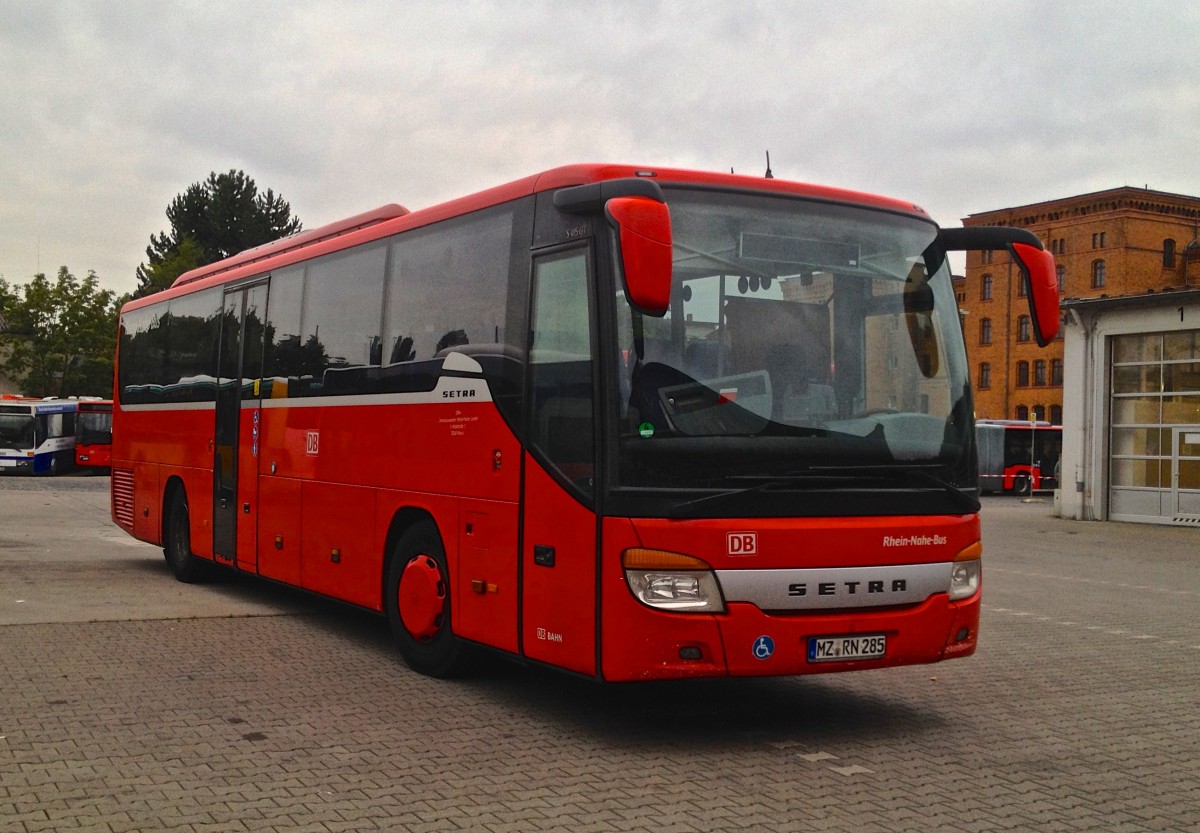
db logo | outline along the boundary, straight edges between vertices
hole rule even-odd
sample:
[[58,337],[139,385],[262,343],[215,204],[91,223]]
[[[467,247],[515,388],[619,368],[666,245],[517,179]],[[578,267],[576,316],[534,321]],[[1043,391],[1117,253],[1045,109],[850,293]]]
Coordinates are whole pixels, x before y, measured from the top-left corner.
[[757,554],[757,532],[731,532],[727,534],[728,554],[731,556],[745,556]]
[[306,433],[306,454],[309,456],[317,456],[319,453],[319,433],[314,431]]

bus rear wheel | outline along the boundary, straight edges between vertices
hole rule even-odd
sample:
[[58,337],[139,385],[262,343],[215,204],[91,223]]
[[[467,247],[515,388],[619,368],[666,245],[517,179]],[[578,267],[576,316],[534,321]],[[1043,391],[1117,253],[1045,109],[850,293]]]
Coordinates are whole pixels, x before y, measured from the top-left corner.
[[1013,491],[1019,495],[1027,495],[1031,493],[1031,478],[1025,474],[1019,474],[1014,477],[1013,486]]
[[400,536],[391,552],[386,580],[386,608],[390,626],[402,657],[413,670],[434,677],[449,677],[463,672],[468,664],[467,647],[452,631],[450,584],[444,549],[436,526],[430,521],[422,521],[411,527]]
[[190,516],[186,496],[182,488],[178,488],[173,492],[167,519],[164,555],[168,564],[177,580],[184,583],[197,583],[206,577],[206,564],[192,553],[190,545]]

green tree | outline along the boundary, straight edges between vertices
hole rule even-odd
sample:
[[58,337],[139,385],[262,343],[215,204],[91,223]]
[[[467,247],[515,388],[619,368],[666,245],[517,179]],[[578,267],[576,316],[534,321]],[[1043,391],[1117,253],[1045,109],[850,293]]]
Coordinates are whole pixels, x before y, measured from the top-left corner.
[[186,272],[212,261],[206,260],[203,250],[195,240],[184,236],[173,250],[167,251],[156,264],[152,261],[149,265],[140,265],[137,272],[139,287],[131,297],[141,297],[170,287],[176,278]]
[[41,272],[24,285],[11,285],[0,277],[0,348],[0,355],[6,355],[5,371],[27,396],[63,396],[74,395],[111,396],[113,388],[113,362],[117,333],[117,298],[111,290],[100,289],[98,277],[91,270],[81,281],[63,265],[53,283]]
[[169,287],[178,276],[191,269],[212,263],[242,251],[298,232],[303,227],[298,217],[292,217],[289,203],[269,189],[260,193],[253,179],[240,170],[232,170],[224,174],[211,173],[206,181],[193,184],[169,204],[165,211],[172,230],[152,235],[146,251],[147,261],[137,268],[138,287],[132,297],[141,297]]

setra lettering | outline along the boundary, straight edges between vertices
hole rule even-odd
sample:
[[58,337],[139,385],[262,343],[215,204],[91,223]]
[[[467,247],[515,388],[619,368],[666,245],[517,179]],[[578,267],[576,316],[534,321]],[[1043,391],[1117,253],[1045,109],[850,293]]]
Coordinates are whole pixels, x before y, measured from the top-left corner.
[[[864,582],[860,581],[845,581],[840,584],[833,582],[821,582],[817,584],[816,591],[819,596],[854,595],[859,594]],[[886,582],[877,580],[865,582],[865,589],[866,594],[902,593],[907,591],[907,579],[893,579],[889,588]],[[792,597],[805,597],[809,595],[808,583],[793,583],[788,585],[788,595]]]

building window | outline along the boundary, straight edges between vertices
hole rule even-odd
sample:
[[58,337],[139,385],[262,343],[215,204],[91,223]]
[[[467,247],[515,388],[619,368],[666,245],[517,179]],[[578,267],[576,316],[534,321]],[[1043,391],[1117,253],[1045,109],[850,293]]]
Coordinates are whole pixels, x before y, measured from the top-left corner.
[[1050,420],[1052,424],[1058,425],[1062,425],[1062,406],[1058,405],[1052,405],[1050,409]]
[[1029,386],[1029,363],[1025,361],[1021,361],[1017,363],[1017,387],[1025,387]]
[[1043,360],[1036,360],[1034,363],[1034,385],[1043,386],[1046,384],[1046,362]]
[[1031,415],[1031,419],[1035,421],[1041,421],[1044,419],[1045,409],[1043,405],[1036,405],[1032,407]]
[[1063,384],[1063,360],[1059,359],[1053,359],[1050,364],[1051,370],[1051,385],[1060,386]]
[[1027,406],[1021,405],[1016,408],[1015,418],[1019,420],[1028,420],[1029,416],[1029,412]]
[[979,365],[978,387],[981,389],[986,389],[990,388],[990,363],[984,362]]
[[981,264],[987,265],[993,263],[993,250],[982,250],[981,253]]
[[1165,239],[1163,242],[1163,264],[1164,268],[1175,268],[1175,263],[1176,245],[1174,239]]
[[1020,342],[1028,342],[1031,338],[1031,318],[1027,315],[1021,315],[1018,320],[1018,329],[1017,340]]
[[1092,263],[1092,288],[1102,288],[1106,286],[1106,265],[1104,260],[1097,260]]
[[980,344],[988,345],[992,343],[992,322],[990,318],[983,318],[980,322]]
[[1092,238],[1092,248],[1102,248],[1106,247],[1106,232],[1100,232],[1098,233],[1093,233]]
[[986,274],[982,276],[981,289],[981,300],[992,300],[992,290],[993,280],[991,274]]
[[1064,293],[1065,283],[1065,266],[1059,265],[1056,267],[1057,289],[1060,294]]
[[1027,286],[1027,281],[1024,279],[1019,277],[1017,283],[1017,291],[1018,297],[1027,297],[1028,293]]

